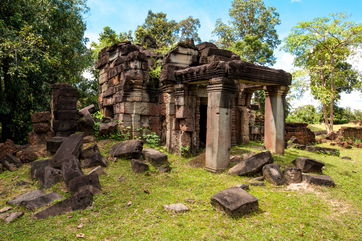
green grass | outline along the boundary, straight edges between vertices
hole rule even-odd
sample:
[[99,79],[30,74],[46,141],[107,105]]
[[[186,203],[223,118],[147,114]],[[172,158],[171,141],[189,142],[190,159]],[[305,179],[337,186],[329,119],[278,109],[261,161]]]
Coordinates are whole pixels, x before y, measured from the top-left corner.
[[[308,156],[326,162],[326,167],[324,173],[331,176],[337,184],[336,188],[315,187],[310,191],[288,191],[285,186],[279,187],[271,185],[251,187],[250,193],[258,198],[260,210],[253,214],[237,219],[231,218],[210,205],[210,197],[221,190],[242,183],[247,183],[252,177],[230,176],[224,173],[214,174],[199,168],[193,168],[187,163],[192,160],[169,154],[169,158],[173,168],[171,173],[159,173],[152,169],[149,175],[132,173],[129,161],[120,159],[111,163],[106,169],[107,175],[100,176],[100,181],[103,187],[103,193],[96,195],[91,208],[41,220],[31,219],[31,212],[27,211],[23,217],[10,224],[0,223],[0,240],[75,240],[77,233],[85,233],[85,240],[359,240],[362,236],[362,189],[361,185],[362,175],[362,150],[354,148],[350,150],[341,149],[341,156],[350,156],[353,160],[343,160],[338,157],[315,154],[295,149],[287,149],[284,156],[274,155],[276,162],[287,167],[296,156]],[[7,193],[0,196],[0,208],[5,207],[5,202],[14,196],[36,188],[36,184],[28,186],[14,187],[17,180],[29,180],[29,165],[25,165],[16,172],[5,172],[0,175],[0,192]],[[172,214],[163,210],[163,205],[179,202],[186,204],[192,210],[181,214]],[[260,151],[249,147],[257,143],[251,145],[234,147],[231,153],[242,153],[246,151]],[[101,150],[105,156],[113,142],[103,141]],[[66,195],[64,186],[59,184],[51,189]],[[81,223],[85,224],[80,230],[76,227]],[[131,206],[126,206],[129,201],[133,202]],[[23,210],[17,206],[14,210]],[[117,180],[122,176],[123,182]],[[186,199],[193,199],[192,203]],[[150,195],[143,191],[148,190]]]
[[[325,131],[326,129],[324,124],[309,124],[308,127],[309,128],[313,131]],[[348,124],[343,124],[335,125],[334,124],[333,129],[336,133],[341,127],[353,127],[358,126],[358,125],[351,123],[346,123]]]

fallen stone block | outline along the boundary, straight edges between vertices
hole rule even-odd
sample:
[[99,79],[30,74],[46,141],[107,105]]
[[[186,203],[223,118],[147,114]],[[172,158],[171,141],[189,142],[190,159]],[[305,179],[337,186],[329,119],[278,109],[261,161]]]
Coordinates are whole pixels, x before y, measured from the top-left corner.
[[214,195],[211,199],[211,204],[218,209],[220,209],[229,215],[234,217],[238,217],[258,210],[258,199],[253,196],[244,190],[240,188],[236,187],[232,187],[223,190]]
[[303,173],[304,172],[317,172],[321,173],[323,168],[325,164],[321,162],[311,158],[305,157],[298,157],[292,162],[296,167],[301,169]]
[[143,146],[143,141],[139,140],[127,140],[129,141],[124,141],[116,144],[111,147],[110,151],[110,155],[114,157],[128,158],[132,158],[136,159],[140,158],[142,152]]
[[47,146],[47,151],[53,154],[56,153],[56,152],[63,142],[63,141],[65,138],[66,137],[55,136],[57,137],[53,137],[49,139],[48,139],[46,144]]
[[149,170],[149,168],[148,164],[142,161],[136,159],[132,159],[131,162],[131,167],[133,171],[133,172],[137,173],[141,173],[145,172]]
[[106,173],[102,167],[100,166],[97,167],[91,170],[88,174],[88,175],[97,174],[98,176],[102,175],[106,175]]
[[96,109],[94,105],[95,104],[91,104],[91,105],[85,107],[80,110],[79,109],[79,113],[82,113],[80,114],[85,115],[89,113],[90,114],[95,113]]
[[305,149],[310,152],[325,153],[323,154],[332,155],[339,156],[339,154],[340,154],[338,149],[329,148],[316,146],[306,146],[306,148]]
[[89,191],[84,191],[75,194],[69,198],[59,202],[35,214],[34,213],[34,218],[39,219],[43,219],[51,216],[55,216],[68,212],[81,209],[84,209],[91,205],[93,201],[93,196],[91,192]]
[[335,185],[335,183],[330,176],[325,175],[307,174],[303,174],[303,181],[307,182],[307,183],[316,185],[325,186],[329,186],[334,187]]
[[101,166],[106,167],[107,165],[106,161],[105,160],[101,154],[97,145],[96,144],[89,147],[81,152],[81,158],[83,159],[81,162],[81,167],[84,168],[88,168],[97,166]]
[[302,182],[302,170],[299,168],[285,168],[283,175],[284,175],[285,182],[288,184],[294,183],[298,183]]
[[37,179],[39,180],[43,178],[44,174],[44,168],[51,165],[50,164],[51,160],[47,159],[46,160],[42,160],[34,162],[31,163],[31,178],[33,179]]
[[66,185],[69,186],[69,182],[73,179],[77,177],[83,176],[84,174],[80,167],[80,163],[78,159],[74,156],[71,156],[68,160],[63,162],[62,165],[62,169],[63,179]]
[[93,194],[99,193],[101,190],[101,186],[100,184],[98,175],[94,173],[94,174],[89,175],[85,175],[73,178],[69,183],[69,191],[72,193],[76,193],[88,190]]
[[25,207],[30,210],[34,210],[41,207],[45,206],[52,202],[64,198],[58,194],[54,192],[51,193],[45,194],[43,195],[30,200],[25,200],[20,203],[20,205]]
[[18,196],[8,201],[7,204],[12,205],[20,205],[22,202],[32,200],[44,195],[46,194],[43,191],[39,190],[34,190],[29,192]]
[[7,154],[2,158],[1,162],[2,164],[2,160],[6,159],[5,160],[9,163],[13,164],[18,168],[22,166],[22,163],[18,158],[11,154]]
[[21,162],[26,163],[32,162],[36,160],[38,157],[33,151],[29,150],[21,150],[17,152],[16,155],[21,161]]
[[42,176],[39,180],[40,180],[41,188],[49,188],[53,186],[55,184],[62,181],[63,179],[63,175],[61,170],[57,169],[54,168],[50,166],[46,166],[43,170],[44,172]]
[[4,156],[8,154],[12,154],[14,155],[19,150],[12,140],[8,139],[3,143],[0,143],[0,159],[4,157]]
[[61,168],[63,162],[68,160],[74,157],[78,158],[80,153],[82,144],[83,144],[82,139],[83,141],[83,133],[79,133],[77,134],[73,134],[66,138],[65,138],[57,151],[54,156],[52,160],[51,165],[56,168]]
[[157,167],[170,164],[168,161],[168,156],[165,154],[157,150],[150,148],[146,148],[142,150],[142,154],[143,154],[145,160],[151,163],[152,165]]
[[165,166],[161,166],[157,167],[158,171],[162,173],[166,173],[171,171],[173,169],[168,165],[163,165]]
[[235,187],[237,187],[242,189],[246,191],[250,190],[249,185],[247,184],[240,184]]
[[6,159],[3,158],[1,161],[2,167],[3,169],[11,171],[16,171],[17,169],[16,165],[12,163],[11,163]]
[[170,211],[175,213],[179,213],[186,212],[190,210],[187,206],[181,203],[177,203],[175,204],[171,204],[165,205],[163,206],[165,210]]
[[21,218],[19,217],[23,216],[24,213],[22,212],[13,212],[8,214],[7,214],[5,218],[4,219],[5,222],[8,223],[12,222],[18,218]]
[[10,206],[6,206],[0,209],[0,213],[3,213],[8,211],[12,209],[12,207]]
[[269,151],[265,151],[252,156],[252,157],[246,159],[246,160],[242,161],[233,167],[229,169],[228,174],[233,175],[237,175],[241,176],[246,175],[250,175],[258,173],[261,171],[264,165],[269,164],[273,162],[273,159],[271,154]]
[[278,164],[266,164],[262,169],[263,175],[266,180],[271,183],[275,185],[283,185],[285,181],[282,173]]
[[99,129],[99,135],[103,136],[108,135],[109,135],[116,132],[117,131],[118,123],[114,122],[109,122],[107,123],[101,123]]

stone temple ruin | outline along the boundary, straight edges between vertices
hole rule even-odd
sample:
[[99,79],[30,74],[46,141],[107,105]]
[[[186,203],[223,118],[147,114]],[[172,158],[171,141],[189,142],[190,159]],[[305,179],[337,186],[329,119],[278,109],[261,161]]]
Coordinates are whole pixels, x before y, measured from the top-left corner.
[[227,167],[229,160],[229,152],[231,145],[248,143],[250,136],[249,116],[252,93],[257,90],[264,90],[266,94],[265,104],[264,131],[264,140],[266,148],[274,153],[283,154],[285,146],[284,134],[285,130],[284,105],[286,93],[291,82],[291,75],[282,70],[278,70],[241,61],[239,56],[230,51],[217,48],[214,44],[206,42],[196,45],[187,40],[185,43],[180,43],[163,57],[160,76],[153,75],[156,62],[162,59],[160,55],[129,42],[122,42],[103,49],[100,53],[96,68],[100,70],[99,82],[100,86],[99,105],[103,114],[121,122],[123,126],[130,126],[134,137],[139,133],[140,128],[149,128],[160,136],[168,151],[179,153],[183,147],[193,152],[201,148],[206,147],[206,168],[214,172],[221,171]]

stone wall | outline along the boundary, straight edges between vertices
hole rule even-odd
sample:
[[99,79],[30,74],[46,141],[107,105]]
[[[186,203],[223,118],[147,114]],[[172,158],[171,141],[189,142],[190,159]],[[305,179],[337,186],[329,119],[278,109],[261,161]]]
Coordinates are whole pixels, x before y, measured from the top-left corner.
[[31,115],[31,116],[33,131],[28,134],[29,143],[32,145],[45,144],[47,140],[47,139],[51,138],[54,134],[51,129],[51,113],[49,112],[36,112]]
[[150,68],[158,57],[158,55],[142,48],[129,42],[122,42],[104,49],[100,52],[98,61],[96,67],[100,70],[99,85],[99,107],[104,115],[119,121],[124,126],[131,126],[133,136],[139,135],[140,128],[149,128],[160,135],[161,129],[159,103],[158,104],[159,86],[158,79],[152,78],[149,73]]
[[338,131],[338,135],[344,138],[348,139],[362,139],[362,127],[343,127]]
[[314,143],[316,141],[315,139],[315,135],[308,127],[307,129],[308,124],[306,123],[286,123],[285,126],[285,140],[287,141],[294,137],[296,138],[295,143],[301,144],[305,145]]
[[58,83],[52,85],[51,116],[51,125],[52,129],[56,136],[68,136],[72,134],[76,131],[77,127],[77,123],[79,116],[77,108],[78,93],[77,89],[68,84],[64,83]]

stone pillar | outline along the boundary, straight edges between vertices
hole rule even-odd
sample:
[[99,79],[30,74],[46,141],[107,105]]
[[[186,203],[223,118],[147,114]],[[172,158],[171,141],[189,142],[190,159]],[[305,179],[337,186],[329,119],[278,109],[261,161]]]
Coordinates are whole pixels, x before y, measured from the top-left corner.
[[208,171],[215,172],[224,170],[229,165],[229,154],[231,146],[231,110],[234,103],[234,93],[237,88],[229,79],[220,77],[211,79],[207,88],[208,94],[207,128],[206,147],[206,163],[205,167]]
[[163,102],[165,110],[164,109],[165,114],[166,130],[165,137],[166,135],[166,146],[168,151],[170,152],[174,151],[172,150],[173,144],[173,137],[175,117],[175,110],[174,95],[174,91],[172,87],[171,86],[167,86],[166,88],[165,86],[162,95]]
[[284,110],[285,112],[284,100],[287,90],[287,86],[280,86],[276,87],[275,86],[266,88],[265,109],[264,137],[264,146],[268,149],[273,153],[280,154],[284,154],[285,144],[284,138],[285,126],[285,117]]

